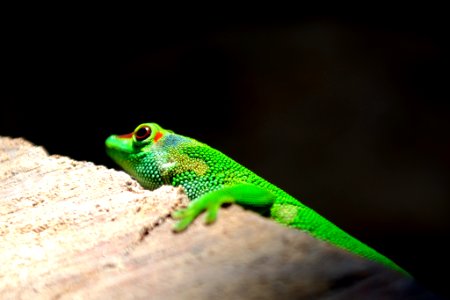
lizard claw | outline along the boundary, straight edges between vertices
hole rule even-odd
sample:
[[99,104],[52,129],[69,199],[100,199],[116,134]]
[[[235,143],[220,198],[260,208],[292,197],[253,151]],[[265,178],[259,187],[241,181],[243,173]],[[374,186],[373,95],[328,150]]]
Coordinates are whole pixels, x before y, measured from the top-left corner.
[[181,209],[176,211],[171,214],[172,218],[179,220],[174,226],[173,229],[176,232],[180,232],[186,229],[195,219],[200,213],[206,210],[206,214],[205,221],[206,224],[210,224],[214,222],[217,218],[218,212],[220,205],[212,205],[206,208],[194,207],[196,206],[185,208],[187,209]]
[[198,198],[189,203],[188,208],[177,210],[170,215],[175,219],[180,220],[174,225],[173,230],[176,232],[180,232],[184,230],[193,222],[195,218],[203,212],[206,211],[205,223],[210,224],[214,222],[217,218],[218,212],[220,208],[223,203],[230,202],[229,198],[222,196],[218,191],[214,191]]

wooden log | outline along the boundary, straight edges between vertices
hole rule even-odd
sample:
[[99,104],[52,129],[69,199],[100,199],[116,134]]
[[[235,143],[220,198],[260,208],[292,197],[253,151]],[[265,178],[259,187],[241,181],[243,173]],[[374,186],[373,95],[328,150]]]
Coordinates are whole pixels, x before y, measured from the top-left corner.
[[315,239],[303,232],[285,227],[235,205],[222,209],[217,222],[209,226],[205,226],[201,217],[185,232],[176,234],[171,231],[174,221],[169,217],[172,211],[187,204],[188,200],[181,188],[165,186],[155,191],[145,190],[127,174],[90,163],[56,155],[48,155],[42,147],[35,146],[23,139],[0,137],[0,291],[0,299],[251,299],[435,299],[433,295],[419,286],[415,282],[377,264],[367,261]]

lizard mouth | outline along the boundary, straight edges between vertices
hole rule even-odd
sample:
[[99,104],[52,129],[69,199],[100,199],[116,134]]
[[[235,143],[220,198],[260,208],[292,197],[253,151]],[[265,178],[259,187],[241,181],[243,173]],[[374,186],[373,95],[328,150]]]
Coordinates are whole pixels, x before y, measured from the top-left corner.
[[106,139],[105,143],[107,155],[112,159],[119,165],[123,165],[125,161],[126,161],[130,154],[137,153],[133,145],[133,140],[130,138],[125,138],[119,135],[112,135]]
[[128,138],[128,135],[111,135],[106,139],[105,143],[107,150],[115,150],[121,152],[130,153],[134,153],[133,140],[130,138]]

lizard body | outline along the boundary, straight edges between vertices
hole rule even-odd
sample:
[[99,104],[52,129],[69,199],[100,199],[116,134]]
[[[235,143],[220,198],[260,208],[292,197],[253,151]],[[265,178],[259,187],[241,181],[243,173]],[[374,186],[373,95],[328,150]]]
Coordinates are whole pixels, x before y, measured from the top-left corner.
[[206,211],[206,223],[215,221],[220,206],[225,203],[236,203],[252,209],[270,217],[281,224],[308,232],[316,238],[323,240],[357,255],[384,265],[408,276],[409,274],[389,259],[347,233],[316,212],[282,190],[254,173],[219,151],[194,139],[176,134],[169,130],[164,129],[155,123],[145,123],[138,126],[132,133],[124,135],[111,135],[106,141],[106,147],[108,155],[144,187],[153,190],[164,184],[183,187],[191,201],[187,208],[173,213],[173,217],[179,220],[174,227],[174,231],[183,231],[201,212]]

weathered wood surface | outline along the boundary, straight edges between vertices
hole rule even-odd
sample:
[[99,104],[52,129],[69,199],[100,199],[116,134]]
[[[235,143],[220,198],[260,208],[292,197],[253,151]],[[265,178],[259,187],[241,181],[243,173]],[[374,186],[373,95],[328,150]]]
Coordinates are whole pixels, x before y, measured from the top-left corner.
[[55,155],[49,156],[43,148],[35,146],[25,140],[0,137],[0,299],[411,299],[434,299],[432,295],[418,286],[413,280],[405,278],[376,264],[363,260],[315,239],[302,232],[284,227],[235,205],[221,210],[218,222],[206,227],[200,217],[185,233],[175,234],[170,230],[174,222],[170,217],[170,212],[186,204],[188,200],[180,188],[163,187],[153,192],[143,189],[125,173]]

